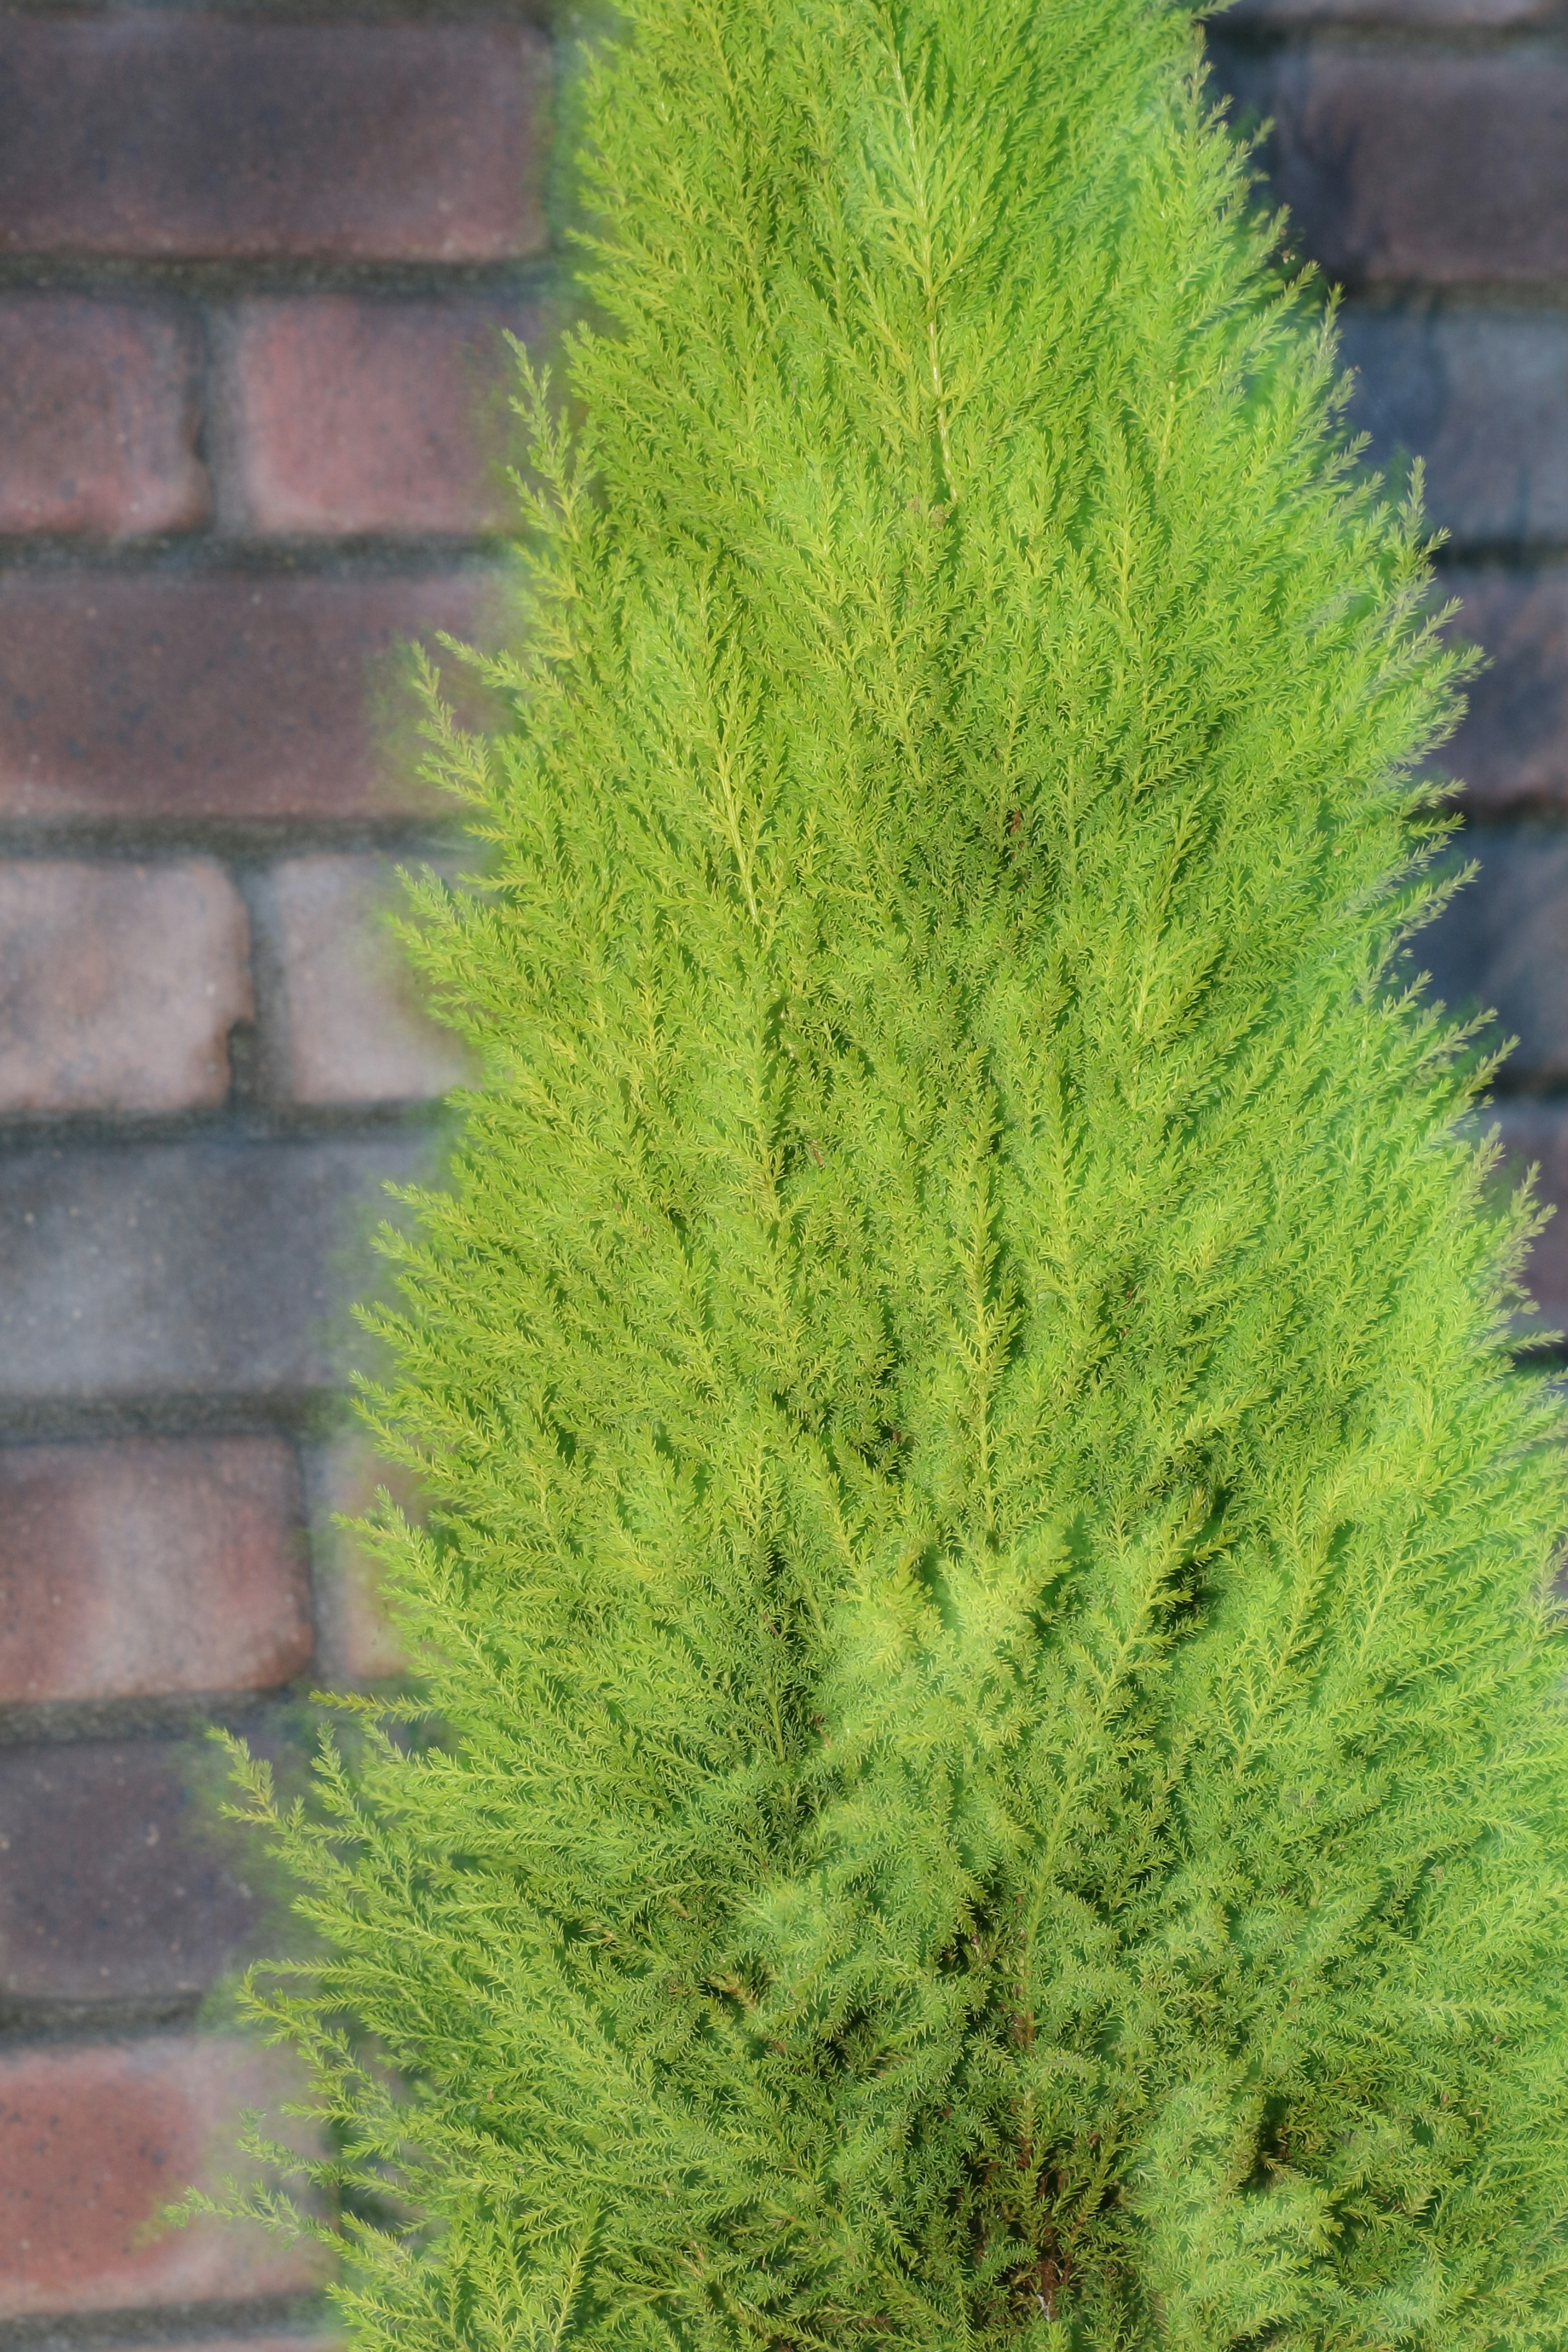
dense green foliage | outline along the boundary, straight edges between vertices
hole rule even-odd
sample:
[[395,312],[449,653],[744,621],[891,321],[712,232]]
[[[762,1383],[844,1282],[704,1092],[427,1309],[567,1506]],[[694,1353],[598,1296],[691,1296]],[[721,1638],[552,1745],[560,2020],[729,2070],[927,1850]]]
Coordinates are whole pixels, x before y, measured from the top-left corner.
[[343,2149],[353,2341],[407,2352],[572,2346],[656,2352],[1464,2348],[1568,2346],[1568,2037],[1562,1950],[1568,1760],[1548,1578],[1564,1508],[1555,1410],[1503,1347],[1528,1207],[1489,1204],[1487,1154],[1456,1128],[1478,1074],[1390,966],[1432,896],[1413,863],[1435,823],[1413,767],[1453,719],[1452,661],[1432,641],[1417,526],[1355,481],[1335,440],[1332,341],[1270,273],[1242,161],[1211,115],[1191,19],[1138,0],[637,0],[585,84],[594,317],[568,343],[571,432],[534,380],[528,606],[516,656],[487,666],[512,716],[491,740],[460,736],[431,698],[437,772],[469,800],[488,887],[418,891],[421,963],[479,1061],[448,1190],[420,1198],[374,1418],[433,1498],[428,1534],[388,1516],[380,1534],[441,1735],[411,1742],[373,1713],[279,1837],[326,1943],[318,1979],[268,1978],[258,2003],[310,2056]]

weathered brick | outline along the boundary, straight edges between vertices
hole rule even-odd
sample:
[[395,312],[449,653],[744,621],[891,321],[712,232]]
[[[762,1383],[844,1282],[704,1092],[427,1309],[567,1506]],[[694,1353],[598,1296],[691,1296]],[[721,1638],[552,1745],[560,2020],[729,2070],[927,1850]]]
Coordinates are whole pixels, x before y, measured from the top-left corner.
[[28,568],[0,574],[0,815],[49,819],[91,814],[277,820],[374,814],[429,807],[430,794],[412,781],[412,761],[388,756],[376,730],[374,670],[396,643],[443,629],[465,639],[480,634],[489,578],[464,571],[410,577],[67,574]]
[[103,1110],[171,1110],[221,1102],[229,1088],[227,1038],[231,1024],[254,1014],[245,905],[221,866],[200,857],[158,865],[34,859],[0,865],[0,1113]]
[[1342,320],[1342,357],[1359,372],[1353,421],[1371,436],[1370,460],[1381,465],[1398,448],[1425,459],[1427,511],[1460,544],[1562,542],[1568,535],[1568,316],[1558,310],[1442,306],[1420,299],[1391,308],[1348,307]]
[[[343,2352],[343,2338],[335,2336],[291,2332],[187,2337],[183,2334],[176,2339],[180,2352]],[[120,2342],[101,2347],[101,2352],[146,2352],[145,2339],[141,2342]],[[172,2339],[158,2338],[160,2352]]]
[[1336,281],[1512,282],[1546,281],[1568,272],[1568,55],[1532,44],[1454,55],[1421,48],[1353,47],[1308,44],[1257,54],[1217,47],[1220,77],[1242,107],[1276,122],[1268,157],[1274,193],[1291,211],[1295,241]]
[[388,1209],[381,1183],[417,1176],[431,1149],[426,1139],[385,1134],[368,1140],[240,1140],[225,1138],[117,1149],[33,1147],[0,1160],[0,1402],[216,1394],[290,1398],[336,1385],[347,1360],[363,1360],[370,1345],[351,1328],[347,1302],[375,1286],[379,1272],[362,1236]]
[[1517,570],[1499,564],[1454,570],[1441,584],[1459,598],[1458,635],[1484,648],[1489,666],[1468,687],[1469,716],[1442,756],[1443,769],[1465,780],[1472,808],[1489,814],[1512,808],[1568,803],[1568,569]]
[[0,2000],[13,2004],[89,2004],[109,2000],[167,2001],[199,1993],[257,1948],[267,1856],[217,1812],[226,1790],[222,1756],[205,1740],[148,1739],[114,1744],[93,1740],[0,1748]]
[[1481,869],[1433,927],[1411,943],[1415,962],[1431,971],[1435,990],[1455,1012],[1494,1011],[1500,1031],[1520,1040],[1507,1066],[1511,1076],[1541,1081],[1568,1077],[1568,993],[1563,983],[1568,961],[1568,830],[1534,825],[1473,829],[1460,845]]
[[247,2225],[203,2221],[183,2231],[152,2228],[166,2203],[188,2186],[245,2169],[231,2154],[244,2109],[263,2108],[278,2138],[293,2142],[300,2127],[273,2115],[291,2086],[289,2072],[276,2056],[224,2036],[157,2035],[123,2043],[34,2047],[0,2057],[0,2317],[121,2309],[301,2291],[320,2283],[324,2270],[320,2251]]
[[165,305],[88,299],[68,294],[21,292],[0,298],[0,532],[86,532],[111,536],[183,530],[204,520],[208,503],[206,474],[194,449],[198,423],[195,341],[187,320]]
[[[180,2352],[342,2352],[342,2339],[337,2336],[290,2332],[189,2337],[183,2335],[177,2338]],[[103,2352],[146,2352],[146,2344],[127,2342],[103,2347]],[[168,2340],[162,2338],[159,2351]]]
[[499,466],[508,438],[504,394],[516,364],[502,340],[503,328],[526,340],[537,330],[537,311],[514,302],[378,300],[320,296],[251,301],[236,317],[227,343],[225,373],[239,518],[259,533],[458,533],[500,528],[516,507]]
[[380,1600],[381,1566],[352,1530],[338,1520],[363,1518],[374,1511],[378,1491],[384,1489],[406,1516],[417,1519],[422,1510],[416,1483],[408,1473],[378,1458],[367,1437],[349,1433],[321,1447],[311,1465],[311,1538],[319,1608],[318,1668],[323,1680],[331,1685],[373,1681],[405,1674],[410,1662]]
[[374,857],[321,855],[284,860],[271,869],[258,897],[258,912],[279,979],[280,1002],[268,1010],[268,1045],[284,1091],[295,1100],[316,1104],[429,1098],[460,1082],[466,1068],[457,1040],[425,1012],[405,955],[383,919],[398,896],[386,863]]
[[293,1447],[273,1437],[134,1439],[0,1447],[0,1704],[263,1689],[284,1684],[307,1665],[312,1644],[310,1595],[302,1552],[300,1479]]
[[0,18],[0,250],[217,258],[300,254],[370,259],[489,260],[538,251],[546,236],[540,194],[548,47],[539,30],[518,23],[272,24],[176,11],[94,12],[82,16]]

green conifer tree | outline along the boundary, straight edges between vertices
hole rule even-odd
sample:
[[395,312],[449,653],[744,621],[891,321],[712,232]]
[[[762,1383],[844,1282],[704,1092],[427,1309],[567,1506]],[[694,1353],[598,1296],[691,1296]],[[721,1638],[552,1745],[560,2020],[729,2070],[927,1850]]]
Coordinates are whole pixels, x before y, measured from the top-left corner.
[[485,888],[418,890],[417,957],[479,1062],[448,1190],[419,1194],[374,1421],[433,1498],[428,1533],[387,1514],[379,1536],[441,1735],[412,1739],[375,1708],[303,1812],[270,1818],[325,1944],[316,1976],[258,1982],[258,2007],[307,2053],[342,2148],[343,2313],[365,2352],[634,2351],[1500,2352],[1568,2345],[1564,1658],[1547,1584],[1564,1507],[1557,1410],[1505,1349],[1531,1207],[1494,1201],[1488,1153],[1458,1126],[1486,1072],[1392,964],[1438,893],[1418,866],[1442,823],[1415,766],[1454,719],[1454,658],[1434,642],[1419,524],[1356,479],[1338,435],[1332,338],[1279,279],[1184,11],[1140,0],[634,0],[584,81],[591,328],[568,339],[569,415],[525,372],[536,444],[521,649],[483,667],[511,714],[491,739],[458,733],[429,688],[437,764],[488,848]]

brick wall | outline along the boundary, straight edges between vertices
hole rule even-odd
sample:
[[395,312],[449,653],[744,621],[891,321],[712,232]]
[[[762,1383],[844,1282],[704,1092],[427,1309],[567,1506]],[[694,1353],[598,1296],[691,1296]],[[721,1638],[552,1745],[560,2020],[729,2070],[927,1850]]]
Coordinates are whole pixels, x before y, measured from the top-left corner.
[[[209,1986],[279,1927],[264,1873],[214,1823],[205,1721],[237,1724],[288,1767],[298,1692],[396,1670],[363,1566],[330,1518],[372,1483],[333,1403],[344,1353],[342,1302],[371,1279],[357,1235],[380,1179],[420,1165],[451,1049],[414,1011],[374,924],[389,863],[446,845],[365,687],[393,641],[439,626],[480,631],[505,500],[494,472],[499,324],[528,333],[547,292],[542,189],[550,50],[538,26],[500,0],[240,0],[217,7],[0,3],[0,2342],[123,2346],[155,2339],[281,2352],[321,2324],[313,2263],[275,2242],[216,2230],[148,2239],[141,2225],[265,2090],[266,2063],[201,2013]],[[1451,579],[1494,660],[1454,761],[1468,777],[1483,877],[1423,952],[1451,997],[1496,1001],[1524,1041],[1508,1076],[1507,1127],[1568,1197],[1568,57],[1554,16],[1526,0],[1247,0],[1215,33],[1216,59],[1239,104],[1278,119],[1272,163],[1306,247],[1350,287],[1346,340],[1376,448],[1424,448]],[[1550,1310],[1568,1318],[1568,1218],[1538,1260]]]
[[0,2339],[237,2341],[267,2352],[321,2326],[315,2261],[271,2239],[218,2228],[147,2237],[148,2214],[227,2148],[237,2115],[267,2090],[269,2064],[202,2013],[210,1987],[242,1957],[285,1934],[260,1857],[215,1820],[209,1720],[242,1727],[285,1767],[298,1745],[300,1693],[396,1669],[363,1569],[329,1515],[366,1499],[372,1479],[334,1402],[346,1347],[344,1301],[371,1281],[362,1234],[382,1178],[416,1171],[433,1148],[432,1101],[457,1075],[451,1044],[417,1013],[377,921],[392,864],[449,847],[385,719],[387,649],[438,627],[481,634],[505,513],[502,327],[531,332],[545,289],[544,170],[552,61],[545,34],[518,8],[322,0],[313,6],[0,5]]
[[[1492,1007],[1519,1043],[1499,1086],[1498,1118],[1511,1150],[1542,1165],[1545,1192],[1568,1205],[1568,12],[1554,0],[1243,0],[1213,30],[1215,66],[1242,116],[1275,124],[1267,153],[1275,194],[1291,208],[1298,246],[1345,289],[1344,355],[1359,373],[1354,415],[1380,463],[1415,451],[1426,458],[1428,511],[1450,535],[1441,561],[1446,585],[1463,601],[1458,629],[1485,647],[1491,666],[1471,689],[1471,714],[1442,762],[1468,783],[1466,847],[1481,874],[1414,952],[1450,1005]],[[1535,1250],[1531,1282],[1548,1319],[1568,1325],[1568,1213],[1556,1218]]]

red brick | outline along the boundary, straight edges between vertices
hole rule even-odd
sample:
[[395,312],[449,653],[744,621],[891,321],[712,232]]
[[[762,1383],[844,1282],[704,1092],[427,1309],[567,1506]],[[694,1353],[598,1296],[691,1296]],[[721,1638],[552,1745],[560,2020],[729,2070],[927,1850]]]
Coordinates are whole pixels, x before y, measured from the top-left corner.
[[199,417],[195,389],[194,341],[186,320],[164,306],[92,299],[64,294],[16,293],[0,299],[0,532],[86,532],[111,536],[183,530],[201,521],[207,512],[207,476],[194,449]]
[[1489,814],[1512,808],[1568,805],[1568,568],[1518,571],[1500,566],[1459,570],[1445,576],[1442,585],[1462,600],[1457,632],[1484,648],[1489,667],[1468,688],[1470,713],[1454,741],[1442,754],[1443,768],[1465,780],[1471,807]]
[[230,574],[67,574],[27,568],[0,575],[0,815],[50,819],[85,814],[274,819],[358,816],[430,808],[431,795],[412,781],[410,761],[388,758],[372,719],[371,670],[396,642],[445,628],[463,639],[478,634],[489,583],[470,572],[402,577],[252,577]]
[[[0,2059],[0,2318],[298,2292],[321,2282],[320,2251],[247,2225],[204,2222],[184,2230],[149,2230],[168,2201],[191,2185],[243,2170],[231,2153],[243,2109],[254,2106],[274,2112],[290,2077],[275,2057],[227,2038],[169,2035],[112,2044],[28,2048]],[[293,2139],[297,2126],[270,2123],[279,2139]]]
[[367,1436],[351,1433],[332,1441],[319,1455],[312,1475],[312,1545],[320,1607],[319,1660],[321,1677],[331,1685],[374,1681],[406,1674],[410,1661],[380,1599],[381,1567],[356,1535],[338,1520],[364,1518],[374,1511],[378,1491],[384,1489],[409,1518],[422,1517],[422,1505],[416,1480],[406,1471],[380,1460]]
[[1337,281],[1513,282],[1547,281],[1568,272],[1568,55],[1521,48],[1447,55],[1422,48],[1359,50],[1309,44],[1256,57],[1229,55],[1222,72],[1242,105],[1276,121],[1270,154],[1272,190],[1291,212],[1295,240]]
[[230,1792],[224,1758],[206,1740],[145,1739],[116,1743],[90,1740],[0,1748],[0,1994],[8,2008],[79,2009],[111,2000],[165,2004],[199,1994],[267,1942],[275,1946],[287,1935],[284,1922],[263,1937],[263,1890],[271,1873],[257,1835],[223,1820],[218,1807]]
[[420,1004],[417,983],[400,945],[385,928],[384,917],[400,895],[384,859],[322,854],[283,861],[270,870],[260,900],[273,962],[280,976],[280,1002],[270,1010],[268,1045],[284,1090],[293,1100],[310,1103],[350,1103],[434,1097],[462,1081],[466,1065],[456,1036],[435,1022]]
[[226,874],[210,859],[155,865],[30,860],[0,865],[0,1112],[176,1109],[222,1102],[228,1087],[227,1034],[232,1024],[254,1013],[245,908]]
[[506,441],[504,393],[515,366],[501,330],[526,340],[537,331],[537,313],[515,303],[370,300],[320,297],[252,301],[236,320],[228,351],[229,411],[239,512],[247,527],[267,534],[461,532],[498,529],[510,519],[515,503],[498,465]]
[[311,1652],[310,1608],[300,1541],[301,1505],[294,1451],[280,1439],[237,1437],[214,1439],[134,1439],[0,1448],[0,1704],[262,1689],[281,1685],[304,1669]]
[[548,48],[542,33],[521,24],[289,24],[153,10],[0,19],[0,250],[194,258],[290,255],[481,262],[537,251],[546,239],[540,192]]

